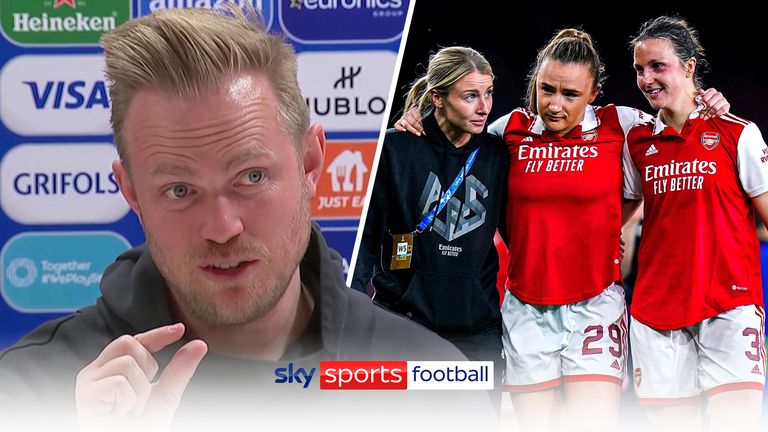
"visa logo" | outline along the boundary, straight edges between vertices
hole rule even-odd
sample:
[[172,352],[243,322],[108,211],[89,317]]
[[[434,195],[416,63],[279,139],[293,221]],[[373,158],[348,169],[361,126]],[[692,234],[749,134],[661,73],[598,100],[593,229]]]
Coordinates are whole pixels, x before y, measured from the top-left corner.
[[74,109],[83,108],[90,109],[95,106],[109,109],[108,93],[104,81],[97,81],[93,83],[87,83],[81,80],[68,82],[64,81],[48,81],[43,84],[39,84],[33,81],[23,81],[29,88],[35,107],[39,110],[48,108],[53,109]]
[[90,54],[77,55],[67,54],[65,55],[21,55],[13,58],[5,64],[0,73],[0,117],[5,126],[15,133],[24,136],[95,135],[108,135],[112,133],[109,118],[111,101],[104,73],[104,55]]
[[275,383],[281,384],[288,383],[292,383],[303,384],[303,388],[308,388],[315,372],[317,368],[312,368],[308,371],[304,368],[301,367],[294,369],[294,363],[289,363],[287,368],[285,367],[275,368]]

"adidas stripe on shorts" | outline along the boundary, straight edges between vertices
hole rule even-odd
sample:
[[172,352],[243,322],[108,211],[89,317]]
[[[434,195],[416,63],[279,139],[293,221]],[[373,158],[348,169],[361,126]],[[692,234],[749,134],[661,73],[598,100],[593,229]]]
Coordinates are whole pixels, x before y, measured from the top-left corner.
[[698,403],[700,393],[710,396],[724,391],[748,389],[762,390],[765,382],[765,314],[762,307],[753,305],[741,306],[682,329],[667,331],[657,331],[634,319],[631,324],[630,335],[634,368],[633,374],[636,393],[641,404],[648,405],[671,405],[685,403]]
[[517,392],[534,391],[557,387],[563,382],[582,381],[606,381],[621,384],[625,375],[627,343],[627,324],[624,288],[613,283],[600,294],[588,300],[568,305],[544,306],[524,303],[508,292],[502,305],[503,339],[506,361],[504,383],[506,391]]

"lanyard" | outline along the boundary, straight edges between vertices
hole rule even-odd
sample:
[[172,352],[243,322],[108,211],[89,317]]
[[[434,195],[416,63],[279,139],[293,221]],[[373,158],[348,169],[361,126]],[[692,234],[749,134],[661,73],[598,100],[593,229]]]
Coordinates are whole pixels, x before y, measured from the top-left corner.
[[463,181],[466,174],[470,169],[474,162],[479,149],[478,146],[469,156],[462,170],[457,175],[451,185],[441,198],[437,206],[434,207],[422,220],[417,227],[416,232],[420,233],[427,229],[432,223],[435,217],[445,206],[448,201],[449,201]]

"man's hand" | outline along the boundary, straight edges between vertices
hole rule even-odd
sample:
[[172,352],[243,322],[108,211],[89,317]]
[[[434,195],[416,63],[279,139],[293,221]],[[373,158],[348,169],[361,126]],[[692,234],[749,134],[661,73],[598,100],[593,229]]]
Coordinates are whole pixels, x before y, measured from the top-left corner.
[[170,427],[184,391],[207,351],[207,345],[201,340],[190,341],[178,350],[155,382],[153,380],[158,371],[158,365],[152,354],[181,339],[185,330],[184,325],[180,323],[154,329],[134,336],[124,335],[111,342],[94,361],[80,371],[76,380],[75,394],[78,417],[83,430],[166,430]]
[[421,136],[424,132],[423,126],[421,122],[422,118],[417,108],[411,108],[396,122],[394,126],[396,130],[409,132],[414,135]]

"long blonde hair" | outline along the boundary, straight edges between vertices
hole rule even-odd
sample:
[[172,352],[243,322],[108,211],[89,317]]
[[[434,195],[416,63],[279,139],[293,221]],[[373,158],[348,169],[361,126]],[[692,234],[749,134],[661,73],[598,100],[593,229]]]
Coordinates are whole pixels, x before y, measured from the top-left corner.
[[412,108],[416,107],[423,117],[433,111],[434,107],[432,97],[433,92],[442,95],[446,95],[452,85],[471,72],[477,72],[494,77],[492,69],[487,60],[477,51],[471,48],[459,46],[445,47],[430,56],[427,73],[413,82],[406,98],[405,107],[406,111]]

